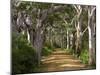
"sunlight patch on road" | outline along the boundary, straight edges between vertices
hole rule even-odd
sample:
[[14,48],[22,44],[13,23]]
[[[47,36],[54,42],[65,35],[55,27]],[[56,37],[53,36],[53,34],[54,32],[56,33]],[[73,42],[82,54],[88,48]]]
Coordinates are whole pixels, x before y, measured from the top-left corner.
[[78,64],[80,65],[76,64],[62,64],[64,65],[60,65],[60,67],[77,67],[75,68],[80,67],[85,67],[85,65],[82,65]]
[[42,62],[46,63],[44,64],[49,63],[74,63],[72,64],[76,63],[80,63],[81,61],[80,60],[70,59],[61,59],[60,57],[60,59],[53,57],[50,58],[41,60],[43,61]]
[[40,60],[43,61],[41,62],[48,61],[55,59],[55,57],[51,57],[49,58]]

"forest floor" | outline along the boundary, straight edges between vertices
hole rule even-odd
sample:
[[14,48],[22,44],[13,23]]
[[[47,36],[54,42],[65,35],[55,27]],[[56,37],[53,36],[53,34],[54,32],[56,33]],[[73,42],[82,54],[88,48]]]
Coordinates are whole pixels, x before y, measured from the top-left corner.
[[76,58],[72,55],[63,50],[59,49],[55,49],[52,54],[48,56],[42,57],[42,61],[41,59],[42,63],[42,64],[40,68],[40,72],[53,72],[57,71],[55,72],[60,71],[66,71],[79,70],[88,69],[87,65],[82,63],[81,60],[80,60],[77,58]]

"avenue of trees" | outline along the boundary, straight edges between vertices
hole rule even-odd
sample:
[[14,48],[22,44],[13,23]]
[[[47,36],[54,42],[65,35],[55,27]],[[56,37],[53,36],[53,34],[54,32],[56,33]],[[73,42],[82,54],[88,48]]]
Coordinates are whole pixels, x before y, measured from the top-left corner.
[[[61,48],[64,50],[68,51],[76,57],[82,60],[83,62],[84,63],[89,65],[92,66],[96,65],[96,7],[92,5],[91,6],[85,5],[66,4],[61,4],[45,3],[27,2],[11,0],[11,18],[12,36],[12,71],[15,73],[34,72],[33,68],[37,67],[41,64],[41,60],[42,56],[52,52],[54,48]],[[24,65],[21,64],[25,63],[24,64]]]

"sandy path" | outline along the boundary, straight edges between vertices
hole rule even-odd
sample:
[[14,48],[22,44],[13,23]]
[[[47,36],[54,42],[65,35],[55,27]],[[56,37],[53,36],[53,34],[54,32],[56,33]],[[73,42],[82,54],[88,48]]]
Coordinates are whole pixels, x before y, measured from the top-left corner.
[[74,56],[67,53],[66,52],[66,51],[60,49],[56,49],[51,55],[41,58],[43,59],[41,60],[43,64],[41,66],[40,71],[43,72],[57,71],[64,71],[73,70],[77,70],[86,69],[86,65],[81,62],[82,61],[78,59],[74,57]]

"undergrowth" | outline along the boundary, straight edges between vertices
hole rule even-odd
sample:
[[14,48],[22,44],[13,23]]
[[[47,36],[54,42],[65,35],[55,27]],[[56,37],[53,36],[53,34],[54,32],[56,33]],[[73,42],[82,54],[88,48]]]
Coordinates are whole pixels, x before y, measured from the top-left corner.
[[27,43],[25,36],[21,35],[16,36],[16,35],[13,34],[12,37],[12,72],[13,74],[17,74],[21,73],[19,74],[28,73],[34,72],[34,70],[37,66],[36,65],[35,59],[34,48],[30,45]]

